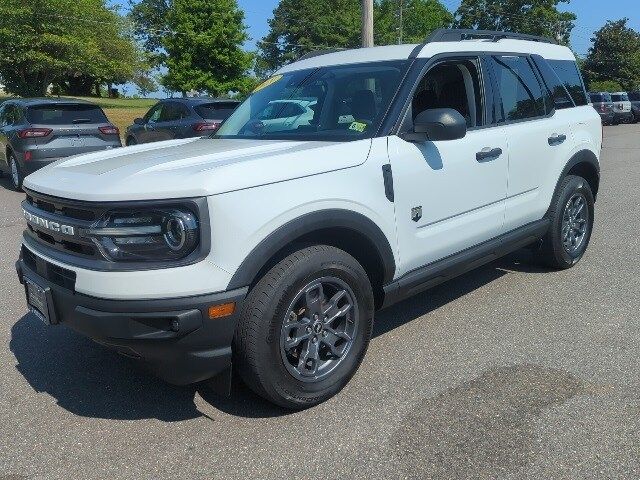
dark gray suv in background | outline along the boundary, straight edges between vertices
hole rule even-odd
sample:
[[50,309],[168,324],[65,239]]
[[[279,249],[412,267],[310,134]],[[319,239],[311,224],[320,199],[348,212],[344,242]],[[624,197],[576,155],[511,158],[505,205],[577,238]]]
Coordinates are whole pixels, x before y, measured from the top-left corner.
[[632,91],[628,93],[628,97],[631,102],[632,106],[632,111],[634,116],[634,120],[636,123],[640,122],[640,91]]
[[203,136],[208,135],[216,131],[224,120],[230,116],[240,102],[233,100],[199,97],[195,98],[171,98],[162,100],[151,108],[143,118],[134,119],[134,125],[128,126],[126,134],[126,146],[143,143]]
[[614,104],[610,94],[606,92],[590,92],[589,94],[591,103],[593,107],[600,115],[603,125],[611,125],[614,121]]
[[35,98],[33,99],[11,99],[0,103],[0,171],[9,173],[14,187],[19,191],[25,176],[52,162],[64,157],[122,146],[117,127],[111,124],[100,107],[92,103],[71,99],[57,99]]

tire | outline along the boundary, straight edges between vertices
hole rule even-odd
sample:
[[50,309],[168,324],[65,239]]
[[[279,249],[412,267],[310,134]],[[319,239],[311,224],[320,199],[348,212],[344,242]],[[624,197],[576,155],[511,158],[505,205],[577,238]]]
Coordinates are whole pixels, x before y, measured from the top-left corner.
[[[233,345],[234,363],[242,379],[257,394],[282,407],[299,410],[314,406],[337,394],[348,382],[357,370],[366,352],[372,332],[374,311],[373,293],[367,274],[360,264],[346,252],[330,246],[316,245],[298,250],[286,257],[267,272],[251,290],[244,304],[235,333]],[[330,317],[335,316],[337,320],[324,324],[323,311]],[[340,297],[332,308],[326,309],[335,297]],[[334,345],[335,355],[330,352],[329,344]],[[314,318],[313,311],[320,311],[320,317]],[[315,360],[312,352],[314,348],[318,353]]]
[[8,156],[7,161],[9,168],[9,175],[13,188],[18,192],[22,191],[22,185],[24,177],[20,166],[13,152],[10,152]]
[[129,136],[131,137],[127,137],[126,142],[126,146],[132,146],[137,145],[137,141],[136,141],[135,137]]
[[594,221],[594,197],[588,182],[583,177],[568,175],[562,181],[553,199],[547,216],[551,221],[551,225],[543,240],[537,255],[538,262],[554,269],[569,269],[578,263],[586,251],[591,237]]

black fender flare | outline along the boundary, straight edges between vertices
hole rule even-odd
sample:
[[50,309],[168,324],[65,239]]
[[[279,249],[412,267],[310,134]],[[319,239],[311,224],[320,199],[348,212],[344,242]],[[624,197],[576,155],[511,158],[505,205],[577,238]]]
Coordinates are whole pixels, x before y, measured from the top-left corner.
[[585,149],[574,154],[564,167],[557,181],[552,199],[556,196],[560,184],[563,178],[577,165],[583,163],[591,166],[595,175],[596,187],[593,192],[594,198],[596,197],[600,179],[600,165],[597,157],[593,151]]
[[242,262],[232,277],[227,288],[229,290],[245,287],[251,284],[260,272],[276,254],[300,238],[315,231],[337,228],[351,230],[367,238],[376,249],[382,266],[384,284],[391,282],[395,274],[395,259],[389,241],[378,225],[367,217],[354,211],[339,209],[329,209],[308,213],[288,222],[276,229],[259,243]]

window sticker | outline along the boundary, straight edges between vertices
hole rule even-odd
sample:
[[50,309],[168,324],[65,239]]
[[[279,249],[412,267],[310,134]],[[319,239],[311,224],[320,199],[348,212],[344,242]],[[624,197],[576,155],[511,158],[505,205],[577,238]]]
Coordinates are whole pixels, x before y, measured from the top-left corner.
[[253,93],[255,93],[277,82],[282,79],[283,75],[277,75],[268,79],[256,87],[253,91]]
[[362,122],[355,121],[350,124],[349,129],[350,130],[355,131],[361,133],[365,131],[367,127],[367,124]]

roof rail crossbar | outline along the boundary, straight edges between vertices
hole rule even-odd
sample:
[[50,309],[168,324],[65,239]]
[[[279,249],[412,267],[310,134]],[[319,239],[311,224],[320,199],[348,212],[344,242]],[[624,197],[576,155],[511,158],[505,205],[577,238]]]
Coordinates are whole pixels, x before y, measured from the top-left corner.
[[438,29],[430,34],[426,39],[424,43],[439,42],[453,42],[465,40],[484,39],[496,42],[505,39],[510,39],[532,41],[546,43],[558,44],[558,42],[552,38],[511,32],[486,30],[464,29]]

